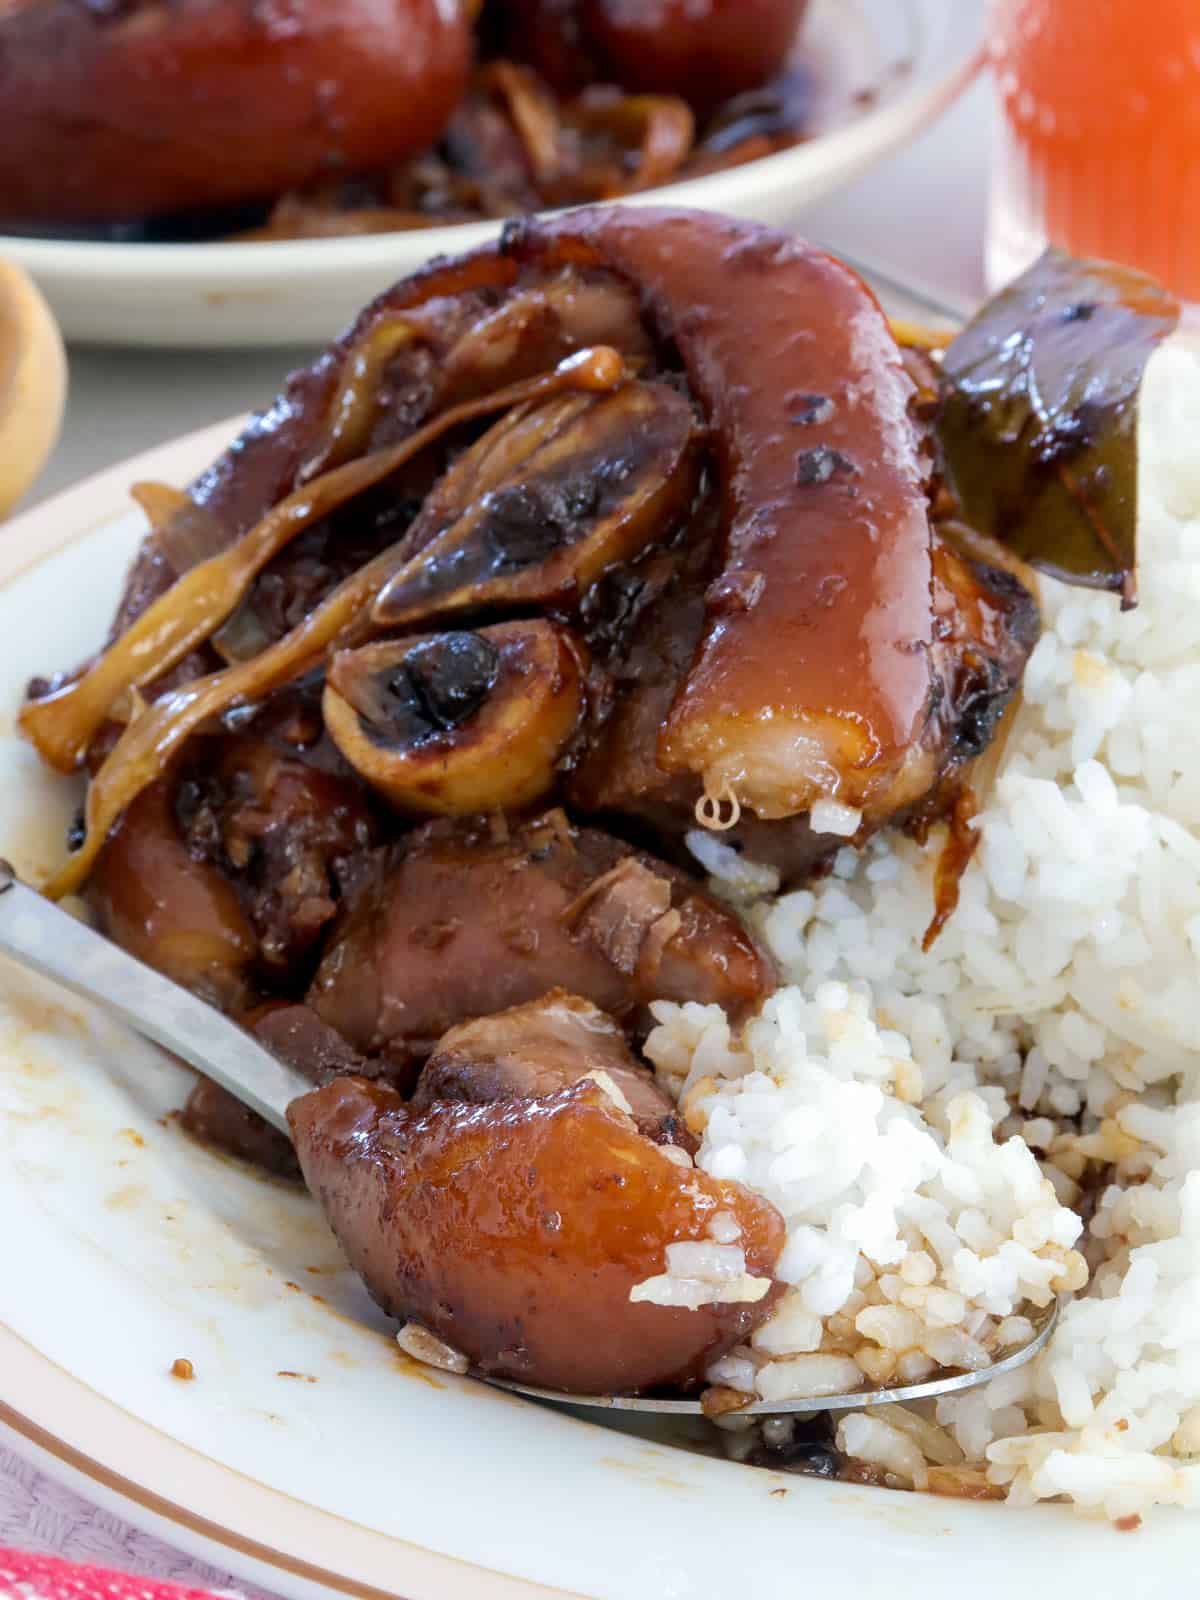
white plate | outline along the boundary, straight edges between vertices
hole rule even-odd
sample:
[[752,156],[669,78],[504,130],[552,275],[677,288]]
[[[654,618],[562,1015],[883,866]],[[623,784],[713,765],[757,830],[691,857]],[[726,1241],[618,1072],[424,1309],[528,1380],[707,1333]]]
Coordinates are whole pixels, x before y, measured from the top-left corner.
[[[404,1596],[406,1600],[529,1600],[554,1593],[618,1600],[794,1600],[798,1594],[863,1593],[878,1573],[892,1600],[1002,1600],[1047,1594],[1052,1574],[1069,1572],[1073,1591],[1096,1600],[1175,1600],[1200,1562],[1200,1519],[1162,1512],[1138,1535],[1123,1535],[1054,1507],[1023,1511],[815,1482],[716,1461],[407,1365],[349,1273],[308,1197],[192,1145],[164,1117],[186,1093],[187,1072],[92,1011],[0,963],[0,1425],[21,1449],[92,1499],[199,1556],[290,1596]],[[0,530],[0,851],[38,874],[55,861],[76,796],[72,782],[47,775],[13,733],[12,715],[29,674],[72,663],[99,644],[142,524],[125,510],[127,485],[145,478],[185,483],[233,434],[228,423],[179,440],[98,477]],[[195,1363],[194,1383],[167,1376],[177,1356]]]
[[[324,342],[335,334],[366,300],[437,253],[465,250],[493,236],[498,226],[490,223],[360,238],[251,244],[149,245],[61,242],[0,236],[0,253],[24,264],[40,282],[69,339],[176,347],[257,346]],[[980,65],[980,9],[975,0],[812,0],[806,48],[829,65],[825,81],[838,86],[821,118],[825,131],[807,143],[736,169],[661,188],[633,203],[685,204],[779,224],[792,222],[804,206],[831,192],[910,139],[949,105]],[[872,89],[870,102],[858,102],[855,90]]]

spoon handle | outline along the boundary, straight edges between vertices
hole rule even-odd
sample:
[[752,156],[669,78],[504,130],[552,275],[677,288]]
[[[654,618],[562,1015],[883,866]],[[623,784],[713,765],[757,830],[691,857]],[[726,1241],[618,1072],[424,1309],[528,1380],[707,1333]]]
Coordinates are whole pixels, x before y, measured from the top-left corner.
[[0,859],[0,952],[106,1009],[143,1036],[164,1047],[211,1078],[285,1134],[289,1134],[286,1112],[289,1103],[314,1085],[276,1058],[229,1018],[135,958],[21,882],[10,864]]

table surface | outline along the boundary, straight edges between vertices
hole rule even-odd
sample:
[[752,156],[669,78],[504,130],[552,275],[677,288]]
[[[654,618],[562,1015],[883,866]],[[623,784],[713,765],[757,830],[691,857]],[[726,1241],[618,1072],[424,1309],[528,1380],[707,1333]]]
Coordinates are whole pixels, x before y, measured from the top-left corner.
[[[812,206],[801,229],[815,240],[874,261],[904,282],[922,286],[950,303],[966,307],[982,296],[990,106],[988,85],[981,81],[967,92],[945,118],[913,144],[834,197]],[[309,358],[308,350],[244,352],[162,352],[85,348],[71,351],[71,389],[62,440],[32,500],[44,499],[100,469],[195,428],[266,403],[285,371]],[[210,1569],[96,1508],[0,1445],[0,1543],[216,1588],[250,1591],[227,1574]]]

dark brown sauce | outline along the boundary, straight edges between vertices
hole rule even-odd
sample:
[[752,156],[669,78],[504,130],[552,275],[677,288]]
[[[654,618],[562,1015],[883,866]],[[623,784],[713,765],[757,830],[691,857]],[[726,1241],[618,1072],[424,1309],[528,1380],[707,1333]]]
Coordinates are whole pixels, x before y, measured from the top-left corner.
[[979,808],[972,788],[964,786],[957,796],[949,816],[947,835],[935,868],[934,889],[935,912],[922,941],[922,951],[929,952],[959,903],[961,879],[979,844],[980,834],[972,825]]

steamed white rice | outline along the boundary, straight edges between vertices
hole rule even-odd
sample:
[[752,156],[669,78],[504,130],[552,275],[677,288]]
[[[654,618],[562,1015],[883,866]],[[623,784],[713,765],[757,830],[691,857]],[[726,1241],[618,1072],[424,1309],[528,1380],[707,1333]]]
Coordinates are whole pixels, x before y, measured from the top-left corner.
[[[771,1198],[787,1220],[783,1301],[751,1341],[714,1365],[712,1382],[775,1400],[873,1382],[917,1381],[944,1366],[982,1366],[1029,1336],[1032,1309],[1074,1292],[1048,1349],[1035,1363],[955,1399],[844,1414],[837,1431],[840,1450],[898,1483],[937,1487],[947,1473],[986,1482],[1019,1504],[1064,1495],[1086,1511],[1127,1519],[1153,1504],[1200,1502],[1200,355],[1180,339],[1153,360],[1141,400],[1140,607],[1123,616],[1114,597],[1044,583],[1044,634],[1033,656],[1002,771],[979,822],[983,842],[964,878],[959,908],[928,956],[919,947],[931,911],[933,866],[940,847],[891,836],[839,856],[834,874],[811,889],[770,899],[771,876],[700,840],[707,868],[743,899],[788,982],[737,1039],[717,1007],[659,1005],[647,1052],[702,1140],[697,1164],[715,1176],[743,1180]],[[672,1278],[688,1278],[694,1296],[720,1298],[722,1281],[740,1284],[737,1241],[714,1239],[715,1265],[699,1246],[648,1293],[669,1295]]]

